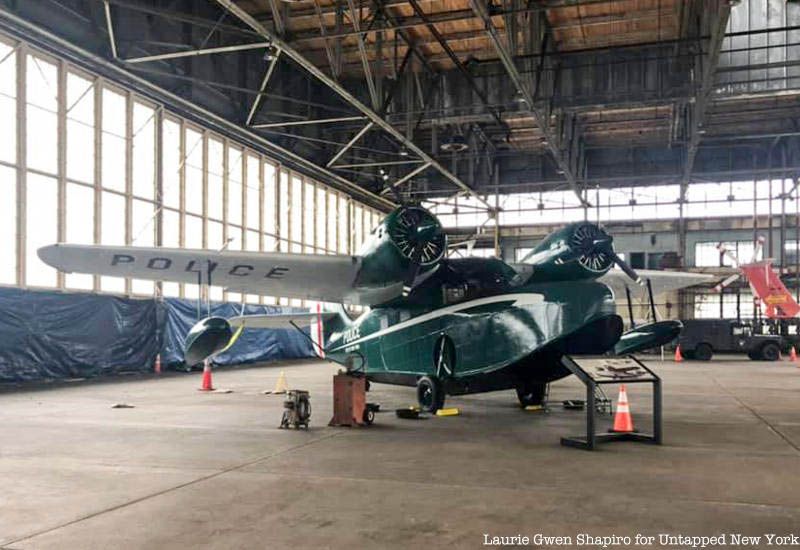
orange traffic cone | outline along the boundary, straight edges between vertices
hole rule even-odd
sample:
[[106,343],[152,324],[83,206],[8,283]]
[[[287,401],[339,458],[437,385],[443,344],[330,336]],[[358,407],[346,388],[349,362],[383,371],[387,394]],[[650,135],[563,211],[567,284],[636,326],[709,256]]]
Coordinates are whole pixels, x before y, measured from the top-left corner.
[[157,374],[161,374],[161,361],[160,354],[157,354],[154,365],[154,373]]
[[674,361],[678,363],[683,361],[683,359],[680,348],[679,344],[676,348],[674,357]]
[[199,391],[214,391],[212,383],[211,367],[209,362],[207,359],[204,364],[202,379],[202,384],[200,389],[199,387]]
[[797,361],[797,354],[795,346],[792,346],[790,352],[790,361],[796,363]]
[[625,385],[623,383],[620,387],[616,413],[615,412],[614,424],[611,432],[624,433],[634,432],[633,422],[629,407]]

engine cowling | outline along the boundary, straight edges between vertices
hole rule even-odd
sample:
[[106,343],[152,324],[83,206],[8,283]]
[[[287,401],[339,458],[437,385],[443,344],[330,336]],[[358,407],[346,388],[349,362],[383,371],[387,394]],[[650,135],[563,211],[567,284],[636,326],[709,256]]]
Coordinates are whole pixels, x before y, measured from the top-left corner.
[[357,281],[357,286],[367,288],[384,287],[403,282],[407,294],[412,290],[416,279],[436,269],[445,255],[447,248],[446,234],[439,220],[427,209],[417,206],[403,206],[390,213],[373,232],[360,251],[362,258],[362,269]]
[[586,222],[572,224],[552,233],[541,242],[521,262],[535,266],[529,282],[542,282],[558,280],[575,280],[596,278],[602,276],[616,263],[620,261],[613,248],[613,238],[598,225]]

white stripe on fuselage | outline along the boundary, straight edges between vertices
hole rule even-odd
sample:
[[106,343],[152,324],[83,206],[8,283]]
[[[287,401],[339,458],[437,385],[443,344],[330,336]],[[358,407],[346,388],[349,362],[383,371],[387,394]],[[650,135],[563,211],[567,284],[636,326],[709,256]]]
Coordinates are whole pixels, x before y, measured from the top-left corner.
[[544,299],[544,295],[536,293],[514,293],[476,299],[474,300],[440,308],[396,324],[353,341],[342,344],[329,351],[334,352],[360,344],[371,339],[385,335],[450,314],[457,314],[461,311],[485,305],[502,302],[514,301],[512,307],[519,307],[541,303]]

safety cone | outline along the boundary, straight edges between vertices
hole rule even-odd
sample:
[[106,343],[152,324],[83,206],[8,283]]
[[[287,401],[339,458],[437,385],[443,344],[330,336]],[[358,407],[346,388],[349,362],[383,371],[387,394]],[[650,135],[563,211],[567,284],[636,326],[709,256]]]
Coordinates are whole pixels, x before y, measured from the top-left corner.
[[159,373],[160,375],[162,371],[161,368],[161,359],[160,354],[157,354],[154,365],[154,373],[158,375]]
[[207,359],[204,364],[202,379],[202,384],[200,389],[199,387],[199,391],[214,391],[212,383],[212,379],[210,362]]
[[681,355],[680,345],[678,345],[675,350],[674,361],[678,363],[682,362],[683,360],[682,353]]
[[617,433],[625,433],[634,432],[632,417],[630,412],[625,385],[623,383],[620,387],[616,413],[615,412],[614,424],[611,431]]
[[790,350],[790,361],[796,363],[797,361],[797,354],[795,346],[792,346]]
[[289,389],[287,379],[284,371],[281,371],[280,373],[274,389],[271,393],[276,394],[281,394],[286,393]]

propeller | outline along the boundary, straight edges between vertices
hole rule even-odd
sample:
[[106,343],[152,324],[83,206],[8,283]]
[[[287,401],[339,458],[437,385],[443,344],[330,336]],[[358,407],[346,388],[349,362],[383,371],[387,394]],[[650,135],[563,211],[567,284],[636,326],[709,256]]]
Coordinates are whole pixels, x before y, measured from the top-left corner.
[[389,229],[390,236],[401,253],[410,262],[403,281],[403,297],[408,296],[414,288],[414,284],[423,268],[433,265],[443,257],[447,246],[445,234],[439,221],[429,212],[423,208],[414,206],[405,206],[398,212],[396,220]]
[[570,252],[565,256],[561,256],[561,262],[577,261],[585,268],[591,271],[602,272],[607,269],[610,263],[617,265],[628,277],[638,284],[644,285],[644,281],[639,276],[613,249],[613,238],[597,225],[587,223],[577,227],[569,239]]

